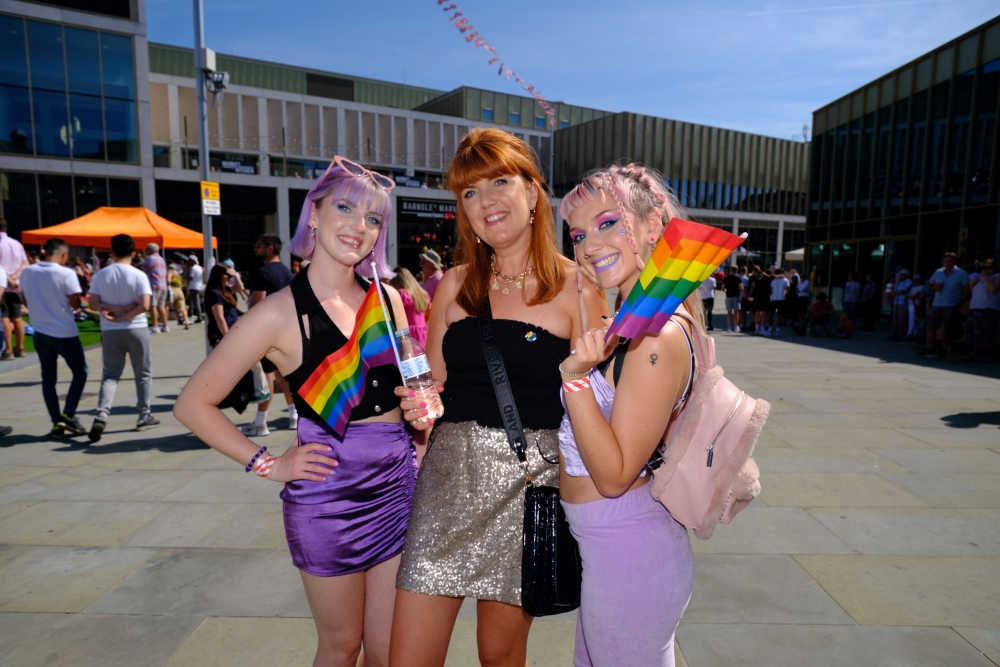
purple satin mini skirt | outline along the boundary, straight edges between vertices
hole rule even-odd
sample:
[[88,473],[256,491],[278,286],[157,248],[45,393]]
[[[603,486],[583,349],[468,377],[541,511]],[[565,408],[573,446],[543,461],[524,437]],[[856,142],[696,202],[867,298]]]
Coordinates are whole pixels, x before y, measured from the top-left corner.
[[323,577],[344,575],[366,570],[401,553],[409,518],[417,472],[415,451],[402,423],[350,423],[342,440],[337,439],[326,426],[300,415],[298,425],[298,436],[300,444],[319,443],[331,446],[332,452],[318,452],[339,461],[335,474],[320,482],[305,480],[287,483],[281,493],[285,531],[293,562],[296,567],[310,574]]

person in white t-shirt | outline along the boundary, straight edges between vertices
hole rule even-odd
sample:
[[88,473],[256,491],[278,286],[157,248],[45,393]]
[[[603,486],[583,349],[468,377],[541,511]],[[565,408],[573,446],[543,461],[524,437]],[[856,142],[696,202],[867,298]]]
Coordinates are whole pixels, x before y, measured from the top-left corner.
[[[56,238],[47,241],[44,247],[46,260],[24,268],[20,275],[20,286],[26,303],[30,309],[31,323],[34,331],[33,340],[41,368],[42,394],[53,425],[50,436],[83,435],[87,432],[74,415],[87,380],[88,370],[73,312],[80,308],[81,288],[77,274],[65,266],[68,259],[68,245],[64,240]],[[73,373],[63,409],[60,413],[56,387],[58,376],[58,359],[61,355]]]
[[186,265],[186,271],[188,283],[187,287],[188,291],[187,301],[191,308],[191,316],[195,318],[194,323],[199,323],[203,321],[202,308],[202,294],[204,290],[204,268],[200,266],[198,258],[192,254],[187,258]]
[[161,422],[152,416],[150,407],[152,378],[150,337],[146,315],[150,307],[152,290],[147,275],[130,264],[135,254],[134,238],[126,234],[118,234],[111,239],[113,264],[94,275],[90,288],[91,309],[101,313],[103,370],[96,415],[88,437],[93,442],[100,440],[107,422],[117,385],[125,366],[126,355],[130,358],[136,387],[138,419],[135,428],[140,431],[158,426]]
[[714,329],[712,318],[713,308],[714,310],[715,292],[718,283],[713,276],[709,276],[699,287],[703,305],[705,326],[707,331],[713,331]]
[[771,281],[771,335],[776,336],[780,334],[780,326],[783,322],[785,312],[786,294],[790,284],[784,274],[784,270],[780,268],[775,270],[773,279]]

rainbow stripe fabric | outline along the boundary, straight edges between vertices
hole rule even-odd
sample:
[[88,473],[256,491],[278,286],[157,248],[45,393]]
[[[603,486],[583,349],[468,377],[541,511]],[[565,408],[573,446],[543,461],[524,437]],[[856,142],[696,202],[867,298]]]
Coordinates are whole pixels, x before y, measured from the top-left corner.
[[634,338],[647,332],[658,333],[680,304],[707,278],[716,271],[722,262],[743,242],[744,238],[718,228],[677,218],[673,218],[620,309],[608,333],[625,338]]
[[376,279],[371,285],[356,316],[354,329],[347,343],[326,358],[314,371],[299,389],[298,393],[337,434],[342,437],[346,428],[352,409],[360,403],[364,397],[366,369],[395,363],[391,337],[393,333],[386,321],[381,308]]

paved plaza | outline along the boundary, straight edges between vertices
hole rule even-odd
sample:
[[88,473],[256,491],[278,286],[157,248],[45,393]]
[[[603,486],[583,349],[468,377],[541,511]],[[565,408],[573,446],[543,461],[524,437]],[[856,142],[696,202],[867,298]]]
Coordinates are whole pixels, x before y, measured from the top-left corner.
[[[679,664],[694,667],[858,667],[989,667],[1000,660],[1000,368],[914,360],[912,345],[887,343],[884,331],[847,341],[799,339],[789,332],[778,340],[716,333],[720,364],[740,387],[771,402],[772,414],[755,454],[762,476],[762,496],[707,543],[694,540],[696,575],[693,597],[678,633]],[[0,446],[0,666],[64,665],[78,667],[309,666],[315,649],[315,633],[297,571],[292,567],[283,535],[277,484],[257,479],[189,434],[170,414],[175,397],[204,354],[201,326],[154,337],[154,414],[165,423],[158,430],[136,434],[131,370],[122,380],[104,440],[85,448],[86,438],[52,442],[41,398],[37,366],[0,366],[0,422],[16,429]],[[576,624],[572,617],[535,621],[528,654],[533,667],[570,666]],[[475,665],[475,610],[467,603],[454,632],[448,666]],[[89,427],[96,402],[101,366],[99,347],[88,351],[90,377],[81,406],[81,420]],[[279,451],[291,440],[280,396],[272,406],[272,435],[260,441]],[[60,392],[65,392],[70,373],[62,366]]]

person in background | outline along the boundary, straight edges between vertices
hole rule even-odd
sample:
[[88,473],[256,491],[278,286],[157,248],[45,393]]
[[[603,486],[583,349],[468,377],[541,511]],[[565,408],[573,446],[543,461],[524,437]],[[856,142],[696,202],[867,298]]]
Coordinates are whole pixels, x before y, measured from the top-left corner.
[[419,256],[421,271],[424,277],[422,285],[432,302],[438,285],[445,274],[442,269],[443,265],[440,256],[433,250],[427,250]]
[[969,317],[971,324],[972,353],[962,360],[989,362],[996,339],[997,329],[1000,322],[1000,279],[994,259],[990,258],[980,263],[980,272],[970,280],[971,294]]
[[[1,264],[0,267],[0,301],[1,303],[8,284],[6,272]],[[12,427],[0,425],[0,437],[10,434],[13,431]],[[2,353],[5,349],[6,342],[2,336],[0,336],[0,353]]]
[[219,262],[226,266],[235,270],[235,264],[228,252],[222,254],[223,259]]
[[205,307],[208,324],[208,337],[210,346],[214,348],[218,345],[222,338],[236,322],[240,315],[237,305],[236,294],[243,291],[243,284],[239,273],[220,262],[212,267],[205,292]]
[[918,351],[917,356],[924,358],[945,358],[947,350],[947,337],[945,329],[954,309],[962,303],[965,295],[965,289],[969,282],[968,275],[963,269],[957,268],[957,255],[953,252],[945,252],[942,260],[943,266],[935,271],[926,284],[927,293],[933,296],[933,301],[927,313],[925,320],[926,341],[927,345],[925,349]]
[[19,284],[20,275],[23,269],[31,264],[21,244],[7,235],[7,222],[0,217],[0,265],[5,271],[8,283],[0,307],[0,322],[2,320],[5,349],[0,355],[0,359],[7,360],[24,356],[24,346],[25,326],[21,310],[23,299]]
[[918,325],[918,318],[924,317],[924,300],[926,291],[921,274],[914,274],[912,280],[912,286],[907,297],[908,321],[907,340],[916,340],[919,334]]
[[874,331],[874,323],[877,316],[879,302],[877,285],[872,274],[868,273],[865,277],[865,283],[857,302],[860,314],[864,321],[862,331]]
[[[149,243],[145,250],[146,258],[140,267],[148,277],[152,291],[151,305],[152,317],[152,326],[151,333],[169,332],[167,307],[169,288],[167,280],[166,263],[159,253],[160,249],[157,243]],[[162,318],[162,326],[158,324],[159,318]]]
[[396,288],[401,297],[409,326],[410,334],[422,347],[426,348],[427,327],[425,315],[430,304],[429,296],[416,280],[410,271],[404,267],[398,267],[394,269],[396,276],[389,281],[390,285]]
[[97,252],[96,247],[91,247],[85,263],[88,267],[92,276],[101,270],[101,262]]
[[723,280],[723,287],[725,291],[726,321],[727,326],[726,331],[730,333],[739,333],[739,318],[743,294],[743,284],[740,278],[737,274],[737,267],[731,264],[728,269],[728,274]]
[[797,335],[811,335],[812,327],[827,327],[835,310],[832,304],[828,300],[828,295],[824,292],[817,294],[817,301],[810,306],[808,315],[803,321],[799,328],[795,329]]
[[[83,435],[87,433],[75,414],[87,380],[88,370],[84,352],[74,317],[74,311],[80,308],[81,290],[77,274],[65,266],[68,260],[68,246],[63,239],[53,238],[44,243],[46,260],[25,268],[21,272],[21,287],[25,301],[31,309],[32,325],[34,329],[33,340],[41,366],[42,394],[53,425],[50,436]],[[60,413],[56,386],[58,377],[58,359],[61,355],[73,373],[63,409]]]
[[77,274],[80,283],[82,295],[86,296],[88,292],[92,274],[89,268],[80,257],[74,256],[69,259],[68,267]]
[[177,319],[178,323],[182,323],[185,330],[189,329],[187,310],[187,305],[183,290],[183,280],[176,266],[172,263],[169,267],[167,273],[168,283],[170,295],[170,301],[177,315]]
[[846,313],[843,313],[836,328],[833,333],[833,337],[845,339],[850,338],[854,330],[854,326],[852,321]]
[[893,340],[901,340],[906,337],[909,323],[908,304],[908,296],[913,285],[909,270],[902,268],[897,273],[896,280],[893,287],[892,298],[892,313],[893,333],[889,338]]
[[191,310],[191,314],[195,319],[194,324],[203,322],[202,305],[202,300],[204,288],[204,269],[200,266],[198,258],[193,254],[188,256],[186,263],[187,268],[188,288],[188,295],[187,299]]
[[290,263],[290,269],[294,275],[298,275],[302,268],[302,259],[296,256],[292,256]]
[[752,306],[754,313],[755,330],[758,335],[771,336],[768,320],[771,307],[770,303],[771,299],[771,279],[763,270],[759,269],[755,272],[755,283],[752,296]]
[[[288,286],[294,278],[294,273],[280,261],[280,253],[283,246],[282,240],[276,235],[267,234],[257,237],[254,247],[255,254],[263,264],[254,271],[251,279],[252,287],[248,308],[252,308],[266,297]],[[270,398],[260,402],[253,421],[241,428],[243,434],[252,437],[269,435],[267,416],[274,392],[279,385],[285,397],[289,419],[288,429],[297,429],[298,415],[288,385],[278,373],[275,364],[266,358],[262,358],[261,363],[268,380]]]
[[785,276],[783,269],[779,268],[774,271],[771,283],[771,311],[769,314],[770,324],[769,328],[773,336],[778,336],[780,333],[780,326],[783,322],[783,317],[786,306],[785,300],[789,287],[789,282]]
[[784,324],[794,327],[799,316],[798,299],[798,285],[800,278],[799,274],[793,268],[788,277],[789,286],[786,292],[785,309],[783,314],[784,318]]
[[698,287],[702,303],[705,327],[707,331],[714,331],[713,320],[713,314],[715,299],[715,292],[717,285],[716,279],[711,275]]
[[751,285],[746,266],[740,266],[738,272],[738,276],[742,284],[741,301],[741,309],[740,313],[741,317],[740,326],[740,330],[744,332],[752,330],[752,320],[751,299],[749,298],[751,294]]
[[96,415],[88,436],[91,443],[100,440],[105,429],[119,380],[125,367],[126,354],[131,362],[136,389],[138,418],[135,429],[141,431],[157,427],[161,422],[151,415],[152,353],[146,315],[150,307],[152,291],[146,274],[130,265],[135,251],[134,239],[125,233],[111,238],[113,264],[97,273],[91,285],[91,308],[101,313],[101,337],[103,368]]
[[852,321],[857,317],[857,307],[858,301],[861,291],[861,285],[855,278],[853,273],[849,271],[843,290],[842,303],[844,311]]
[[800,275],[797,290],[798,291],[797,306],[799,310],[799,320],[804,321],[808,315],[809,307],[811,303],[811,286],[810,281],[806,275]]

